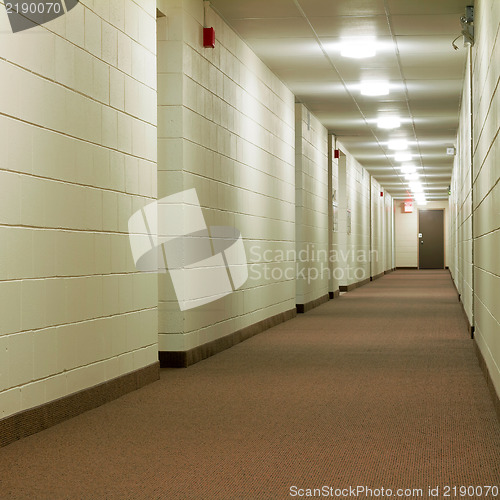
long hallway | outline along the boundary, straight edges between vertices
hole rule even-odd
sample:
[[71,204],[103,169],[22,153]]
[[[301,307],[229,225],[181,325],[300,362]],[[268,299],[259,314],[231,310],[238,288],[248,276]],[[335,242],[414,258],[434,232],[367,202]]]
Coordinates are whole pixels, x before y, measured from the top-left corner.
[[429,487],[440,486],[439,499],[445,496],[444,486],[499,486],[500,471],[500,425],[448,271],[399,270],[186,369],[163,369],[161,380],[110,403],[44,431],[0,449],[0,498],[28,499],[99,498],[224,499],[279,499],[306,496],[308,488],[387,488],[421,489],[407,498],[428,498]]

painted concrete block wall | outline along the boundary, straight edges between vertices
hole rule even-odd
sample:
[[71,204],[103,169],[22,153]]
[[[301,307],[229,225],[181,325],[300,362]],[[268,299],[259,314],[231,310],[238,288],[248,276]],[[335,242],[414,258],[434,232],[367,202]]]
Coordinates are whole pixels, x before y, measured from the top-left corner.
[[[339,169],[339,186],[341,205],[339,217],[339,231],[340,253],[343,260],[342,264],[343,270],[340,285],[347,286],[370,278],[370,193],[371,187],[370,175],[349,153],[339,140],[336,145],[346,154],[345,180],[340,166]],[[345,195],[343,188],[345,184]]]
[[470,323],[473,324],[473,281],[472,246],[473,242],[472,233],[472,164],[471,137],[471,98],[470,75],[470,61],[468,61],[461,104],[460,123],[457,138],[456,153],[452,177],[450,201],[451,244],[450,253],[451,258],[450,269],[457,289],[461,296],[461,300]]
[[499,32],[500,12],[500,3],[496,0],[480,0],[475,3],[475,20],[476,42],[473,48],[472,79],[473,125],[473,207],[474,269],[474,316],[475,338],[485,360],[497,391],[500,396],[500,260],[497,252],[500,247],[500,123],[499,81],[500,77],[500,36]]
[[156,79],[155,2],[97,2],[84,0],[68,13],[42,26],[12,35],[5,10],[0,8],[0,71],[2,75],[0,98],[0,242],[0,418],[64,396],[157,362],[157,296],[155,275],[136,272],[130,251],[127,224],[131,214],[156,197]]
[[203,0],[166,0],[166,18],[159,32],[158,53],[159,81],[159,128],[158,194],[160,198],[188,189],[196,189],[206,223],[210,226],[233,226],[240,231],[244,240],[248,264],[249,278],[243,287],[230,295],[195,309],[181,311],[169,274],[159,276],[159,347],[161,351],[185,351],[221,337],[275,315],[295,308],[295,164],[294,96],[211,9],[207,9],[207,25],[215,28],[217,46],[213,49],[202,48]]
[[329,196],[329,226],[328,231],[330,239],[329,262],[330,275],[329,286],[329,292],[334,293],[339,291],[340,281],[338,274],[339,258],[339,252],[340,248],[339,241],[339,214],[340,210],[339,203],[340,199],[339,184],[339,159],[335,158],[336,142],[336,137],[330,134],[328,140]]
[[373,178],[371,180],[371,250],[370,254],[371,264],[371,276],[377,276],[392,268],[392,222],[391,218],[392,198],[389,194],[385,192],[380,184]]
[[295,129],[296,133],[295,152],[296,249],[297,266],[296,299],[296,304],[306,304],[328,294],[330,276],[328,238],[329,231],[328,216],[328,132],[303,104],[297,103],[295,109]]
[[391,270],[395,267],[394,254],[394,201],[392,197],[388,193],[384,193],[384,199],[385,235],[385,246],[386,250],[385,257],[385,271]]
[[449,200],[443,200],[429,201],[426,206],[422,206],[414,205],[412,213],[403,213],[403,200],[394,200],[395,210],[394,216],[395,220],[395,261],[396,267],[418,267],[418,210],[435,209],[444,209],[444,228],[445,250],[445,266],[449,266],[450,258],[450,231]]

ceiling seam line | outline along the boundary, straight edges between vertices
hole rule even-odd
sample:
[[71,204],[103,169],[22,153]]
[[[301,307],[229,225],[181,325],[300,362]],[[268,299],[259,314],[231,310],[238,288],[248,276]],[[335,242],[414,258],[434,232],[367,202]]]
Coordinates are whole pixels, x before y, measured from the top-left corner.
[[[366,124],[375,140],[379,146],[384,152],[385,157],[386,157],[394,171],[397,173],[396,169],[385,152],[378,138],[370,126],[368,122],[366,117],[359,106],[356,100],[348,88],[345,81],[339,72],[337,68],[324,47],[321,41],[319,36],[301,6],[298,0],[293,0],[294,3],[306,22],[309,26],[319,46],[325,57],[334,70],[337,74],[345,90],[354,103],[359,112]],[[398,178],[403,186],[404,188],[404,184],[398,174]],[[368,171],[364,166],[364,168]]]
[[[404,86],[406,103],[408,112],[411,120],[412,128],[415,140],[417,145],[417,149],[420,161],[420,165],[424,172],[425,183],[428,184],[426,170],[423,164],[422,159],[422,155],[418,138],[416,133],[415,124],[415,119],[411,110],[409,99],[409,95],[406,80],[403,73],[399,49],[394,33],[387,4],[387,0],[384,0],[384,8],[387,22],[389,30],[394,46],[398,63],[398,68],[400,75],[402,81]],[[406,193],[410,194],[409,189]]]

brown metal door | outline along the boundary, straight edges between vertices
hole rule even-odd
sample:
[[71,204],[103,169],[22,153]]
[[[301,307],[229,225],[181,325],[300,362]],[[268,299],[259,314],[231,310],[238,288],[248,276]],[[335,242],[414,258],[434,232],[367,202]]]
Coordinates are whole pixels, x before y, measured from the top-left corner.
[[440,210],[419,210],[419,269],[444,269],[444,210]]

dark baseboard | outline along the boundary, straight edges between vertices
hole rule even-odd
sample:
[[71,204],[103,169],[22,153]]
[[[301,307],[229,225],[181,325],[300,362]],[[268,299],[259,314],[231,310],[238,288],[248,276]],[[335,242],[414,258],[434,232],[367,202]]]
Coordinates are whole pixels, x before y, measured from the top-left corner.
[[474,332],[475,328],[470,322],[464,307],[460,294],[459,295],[459,299],[463,315],[466,322],[468,331],[471,339],[474,339]]
[[296,304],[296,309],[299,314],[305,313],[315,308],[328,301],[330,298],[329,294],[327,294],[305,304]]
[[451,277],[451,280],[454,288],[457,294],[458,300],[459,301],[461,301],[461,295],[458,290],[454,280],[453,281],[453,277]]
[[370,276],[370,281],[374,281],[384,276],[385,274],[385,272],[382,272],[378,274],[371,277]]
[[329,292],[329,299],[332,300],[338,298],[340,295],[340,290],[337,290],[333,292]]
[[24,410],[0,420],[0,448],[18,440],[46,429],[78,415],[107,403],[159,379],[159,362],[156,363],[89,388],[30,409]]
[[452,279],[452,283],[457,294],[458,302],[459,300],[460,304],[463,315],[466,322],[468,331],[471,339],[474,339],[474,333],[475,327],[471,324],[466,312],[462,301],[461,300],[461,294],[459,293],[453,278]]
[[163,368],[185,368],[225,350],[254,336],[272,327],[289,320],[296,316],[296,309],[292,309],[261,321],[225,336],[187,351],[159,351],[160,366]]
[[397,267],[394,269],[399,270],[416,270],[419,268],[416,266],[410,266],[408,267]]
[[360,287],[370,282],[370,278],[368,278],[359,282],[355,283],[345,286],[339,286],[340,292],[348,292]]
[[474,346],[477,357],[479,361],[480,366],[486,379],[488,387],[489,388],[498,419],[500,422],[500,398],[496,391],[490,374],[483,356],[476,342],[474,342]]

